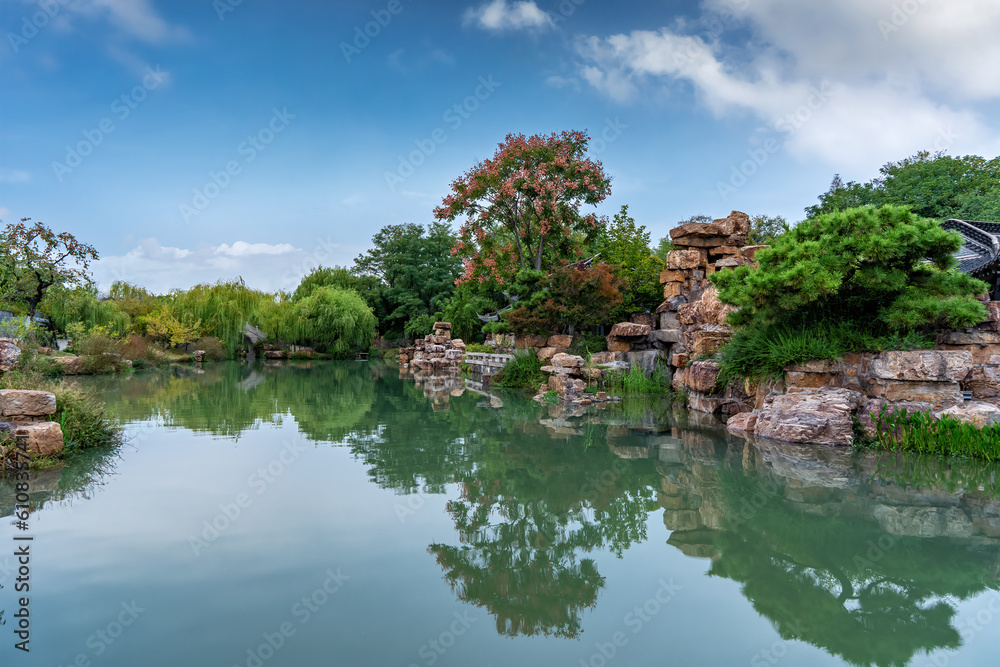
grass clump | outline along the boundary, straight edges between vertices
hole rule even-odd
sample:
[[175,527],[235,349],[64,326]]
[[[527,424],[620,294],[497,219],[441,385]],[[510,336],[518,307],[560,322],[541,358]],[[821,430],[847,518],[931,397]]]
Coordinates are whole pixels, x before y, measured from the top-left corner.
[[946,415],[936,420],[930,413],[922,411],[892,410],[884,407],[879,413],[872,415],[875,427],[875,435],[861,442],[859,446],[877,447],[881,449],[946,457],[964,457],[990,462],[1000,462],[1000,423],[981,428],[958,420]]
[[603,390],[612,395],[624,396],[672,395],[671,377],[669,371],[662,363],[658,363],[651,374],[646,375],[641,367],[635,364],[627,370],[610,370],[605,372],[602,377]]
[[541,371],[542,363],[535,354],[529,351],[516,354],[491,380],[492,384],[505,387],[528,389],[534,389],[547,380],[547,376]]
[[811,321],[785,322],[770,324],[754,324],[739,330],[721,350],[719,383],[722,387],[731,382],[746,379],[757,382],[782,376],[786,366],[815,359],[837,359],[850,352],[878,352],[882,350],[903,350],[933,348],[934,334],[922,331],[891,331],[875,323],[864,325],[854,322],[819,319]]

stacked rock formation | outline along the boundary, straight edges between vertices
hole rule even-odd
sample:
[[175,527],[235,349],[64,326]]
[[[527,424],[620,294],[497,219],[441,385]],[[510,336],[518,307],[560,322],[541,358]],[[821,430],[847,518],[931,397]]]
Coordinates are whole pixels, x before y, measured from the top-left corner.
[[465,343],[460,339],[451,339],[451,322],[436,322],[433,327],[433,332],[422,339],[416,341],[413,348],[400,348],[399,362],[401,366],[411,365],[422,370],[435,370],[458,369],[462,363],[466,347]]
[[60,452],[63,448],[63,435],[59,424],[47,419],[56,412],[56,399],[52,393],[40,391],[8,390],[0,390],[0,430],[11,432],[16,439],[26,439],[28,453],[32,455],[48,456]]

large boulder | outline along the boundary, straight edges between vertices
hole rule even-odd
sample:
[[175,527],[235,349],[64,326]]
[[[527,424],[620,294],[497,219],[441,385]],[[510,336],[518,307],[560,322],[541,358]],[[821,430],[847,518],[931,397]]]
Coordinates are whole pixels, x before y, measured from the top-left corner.
[[546,343],[546,347],[561,348],[567,348],[571,346],[573,342],[573,338],[571,335],[557,334],[549,337]]
[[693,248],[686,248],[667,252],[667,258],[666,265],[668,269],[675,270],[680,270],[695,269],[707,265],[707,251],[703,249]]
[[16,339],[3,337],[5,338],[0,338],[0,372],[7,372],[13,369],[16,365],[21,354],[21,350]]
[[963,423],[971,424],[979,428],[989,427],[1000,423],[1000,408],[990,403],[977,401],[972,401],[948,408],[938,414],[942,417],[947,416],[955,419]]
[[742,432],[753,432],[755,428],[758,417],[757,412],[743,412],[735,415],[729,418],[725,425],[730,432],[744,433]]
[[709,394],[713,392],[720,367],[719,362],[708,360],[692,362],[689,366],[676,371],[672,383],[675,390],[689,389],[704,394]]
[[721,302],[718,298],[718,292],[714,285],[710,285],[704,291],[701,299],[695,302],[681,305],[677,308],[677,317],[680,322],[687,325],[704,324],[712,324],[721,325],[725,324],[726,316],[737,308]]
[[626,339],[641,338],[649,335],[651,327],[644,324],[638,324],[630,322],[621,322],[614,325],[608,335],[608,338]]
[[54,422],[36,422],[19,426],[14,432],[15,438],[27,438],[27,449],[29,454],[33,456],[49,456],[59,453],[64,447],[63,433],[59,424]]
[[0,417],[11,418],[16,422],[18,417],[36,418],[48,416],[56,412],[56,400],[53,393],[41,391],[13,390],[0,390]]
[[774,394],[766,397],[753,432],[758,436],[789,442],[831,445],[851,445],[853,441],[853,429],[852,414],[862,405],[864,398],[861,393],[847,389],[826,387],[822,388],[805,389],[795,394]]
[[874,360],[872,366],[875,377],[884,380],[916,381],[927,382],[958,382],[964,379],[973,365],[973,355],[967,351],[915,350],[913,351],[888,351],[880,353]]
[[581,356],[562,353],[557,353],[551,357],[551,364],[558,367],[569,368],[579,368],[584,365],[585,361]]

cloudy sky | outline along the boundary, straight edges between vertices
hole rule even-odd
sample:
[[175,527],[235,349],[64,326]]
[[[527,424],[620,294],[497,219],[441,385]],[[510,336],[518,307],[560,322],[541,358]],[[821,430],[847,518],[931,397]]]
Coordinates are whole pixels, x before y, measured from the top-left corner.
[[613,193],[600,212],[611,214],[623,204],[658,238],[691,214],[725,215],[733,209],[799,219],[838,171],[846,179],[869,180],[883,163],[926,149],[993,157],[1000,153],[1000,7],[998,0],[717,0],[620,3],[597,0],[557,0],[422,3],[411,0],[287,0],[0,0],[0,215],[5,223],[28,216],[95,245],[102,255],[94,274],[103,288],[120,278],[161,290],[239,276],[262,289],[292,288],[311,265],[348,265],[381,226],[400,222],[427,223],[454,178],[491,153],[506,134],[586,129],[593,138],[591,148],[613,177]]

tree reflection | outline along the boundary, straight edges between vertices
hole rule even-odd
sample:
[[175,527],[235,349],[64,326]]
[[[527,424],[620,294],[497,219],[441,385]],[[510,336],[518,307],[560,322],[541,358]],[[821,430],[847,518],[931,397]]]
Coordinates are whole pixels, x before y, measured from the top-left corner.
[[[956,620],[955,602],[998,587],[997,570],[1000,541],[976,530],[977,492],[966,493],[959,503],[949,493],[924,489],[905,490],[868,479],[860,465],[815,473],[815,461],[803,460],[799,478],[794,467],[783,466],[781,474],[764,461],[759,450],[746,449],[741,456],[716,461],[699,455],[675,458],[660,469],[672,484],[673,495],[663,499],[667,528],[678,528],[669,541],[687,551],[700,542],[700,555],[712,556],[710,574],[739,582],[744,596],[758,612],[770,620],[782,639],[806,641],[854,665],[905,666],[919,653],[958,648],[962,643]],[[695,522],[678,525],[683,510],[696,513]],[[841,486],[830,480],[837,474],[849,480]],[[687,452],[698,450],[685,442]]]

